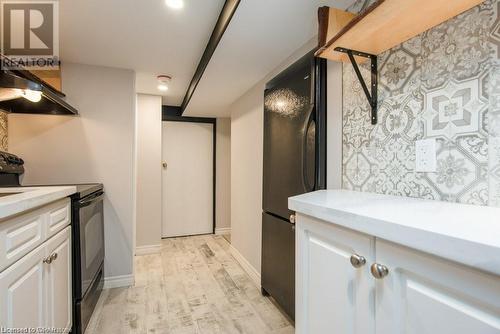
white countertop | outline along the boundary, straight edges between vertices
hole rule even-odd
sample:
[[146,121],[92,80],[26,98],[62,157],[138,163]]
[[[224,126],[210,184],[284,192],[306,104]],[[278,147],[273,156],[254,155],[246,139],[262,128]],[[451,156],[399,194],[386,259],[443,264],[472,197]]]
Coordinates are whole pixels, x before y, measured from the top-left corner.
[[17,194],[0,197],[0,220],[23,212],[49,203],[71,195],[76,192],[76,186],[45,186],[43,187],[14,187],[0,188],[0,193],[20,193]]
[[412,248],[496,274],[500,275],[500,208],[487,207],[376,194],[343,190],[323,190],[289,198],[289,208],[297,212]]

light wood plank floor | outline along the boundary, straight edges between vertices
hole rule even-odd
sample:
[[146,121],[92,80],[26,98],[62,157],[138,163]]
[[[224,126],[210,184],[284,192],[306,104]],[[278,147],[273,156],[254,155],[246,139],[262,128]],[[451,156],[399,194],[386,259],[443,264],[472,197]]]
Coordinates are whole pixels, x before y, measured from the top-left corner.
[[293,334],[294,329],[286,318],[269,299],[262,296],[259,289],[253,284],[248,276],[230,254],[228,242],[221,236],[207,235],[163,240],[160,254],[135,257],[136,273],[136,283],[134,287],[104,290],[85,334],[140,333],[158,333],[165,334],[204,333]]

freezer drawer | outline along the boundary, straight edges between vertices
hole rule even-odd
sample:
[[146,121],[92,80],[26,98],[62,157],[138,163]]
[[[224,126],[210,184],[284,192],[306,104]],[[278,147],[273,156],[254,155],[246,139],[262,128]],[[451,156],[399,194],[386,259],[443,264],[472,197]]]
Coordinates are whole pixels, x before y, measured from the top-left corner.
[[261,283],[263,290],[271,295],[288,315],[293,319],[295,314],[295,229],[294,225],[287,221],[263,212],[262,255],[262,268]]

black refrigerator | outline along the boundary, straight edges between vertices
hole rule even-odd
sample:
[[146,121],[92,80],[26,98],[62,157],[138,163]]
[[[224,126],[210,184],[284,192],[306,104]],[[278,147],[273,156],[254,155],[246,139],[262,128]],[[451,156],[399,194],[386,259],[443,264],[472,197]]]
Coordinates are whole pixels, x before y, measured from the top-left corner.
[[326,182],[326,60],[314,57],[314,51],[311,51],[267,83],[264,95],[264,137],[263,182],[262,245],[262,260],[261,277],[262,293],[271,295],[287,314],[293,319],[295,314],[295,229],[294,212],[288,209],[288,197],[325,188]]

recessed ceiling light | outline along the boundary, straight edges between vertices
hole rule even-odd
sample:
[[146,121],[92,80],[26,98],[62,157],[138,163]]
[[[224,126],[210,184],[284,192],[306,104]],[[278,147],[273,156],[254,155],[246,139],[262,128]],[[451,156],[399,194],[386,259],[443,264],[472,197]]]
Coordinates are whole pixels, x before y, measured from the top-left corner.
[[157,88],[161,91],[166,91],[169,89],[168,84],[170,83],[171,79],[171,77],[166,75],[159,75],[158,77],[157,75],[158,84]]
[[171,8],[176,9],[182,9],[184,6],[184,1],[182,0],[165,0],[166,4]]

